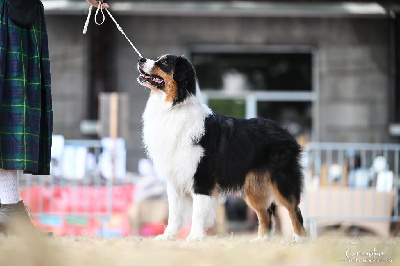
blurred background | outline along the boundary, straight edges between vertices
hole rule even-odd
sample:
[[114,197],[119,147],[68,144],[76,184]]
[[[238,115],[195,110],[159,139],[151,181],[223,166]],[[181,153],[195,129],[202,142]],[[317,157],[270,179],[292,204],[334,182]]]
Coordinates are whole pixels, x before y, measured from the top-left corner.
[[[347,234],[369,233],[384,236],[397,235],[399,230],[400,74],[400,3],[396,1],[138,1],[109,0],[110,11],[142,55],[153,59],[162,54],[183,55],[190,59],[196,68],[204,102],[217,112],[243,118],[260,117],[273,119],[293,134],[304,148],[303,164],[306,183],[302,206],[306,227],[313,237],[333,227],[346,226]],[[151,161],[146,160],[141,141],[141,117],[150,91],[137,84],[137,55],[106,13],[104,25],[96,26],[92,18],[86,36],[82,32],[89,6],[84,0],[43,0],[46,16],[51,64],[54,122],[52,176],[21,177],[21,195],[30,208],[36,224],[60,235],[81,234],[108,236],[120,236],[132,234],[151,235],[162,233],[168,214],[164,185],[152,171]],[[257,224],[255,216],[238,196],[220,198],[219,213],[214,233],[251,232]],[[284,209],[277,208],[278,230],[284,237],[293,231]],[[184,227],[179,236],[184,237],[189,229]]]

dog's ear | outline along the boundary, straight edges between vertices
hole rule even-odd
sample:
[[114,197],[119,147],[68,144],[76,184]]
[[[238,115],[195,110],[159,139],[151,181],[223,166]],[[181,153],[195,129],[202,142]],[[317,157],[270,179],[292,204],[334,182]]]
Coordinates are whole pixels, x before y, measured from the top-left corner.
[[177,84],[178,88],[177,99],[174,100],[174,104],[184,101],[189,95],[196,95],[196,75],[195,70],[193,66],[189,61],[189,60],[181,56],[177,58],[173,77]]

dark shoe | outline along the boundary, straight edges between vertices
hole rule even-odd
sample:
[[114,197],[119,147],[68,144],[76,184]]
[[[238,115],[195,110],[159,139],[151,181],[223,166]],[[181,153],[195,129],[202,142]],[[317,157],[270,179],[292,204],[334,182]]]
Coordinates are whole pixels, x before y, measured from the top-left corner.
[[34,226],[31,221],[27,209],[22,200],[17,203],[13,204],[0,204],[0,232],[6,235],[13,234],[18,234],[19,229],[29,230],[36,233],[38,231]]

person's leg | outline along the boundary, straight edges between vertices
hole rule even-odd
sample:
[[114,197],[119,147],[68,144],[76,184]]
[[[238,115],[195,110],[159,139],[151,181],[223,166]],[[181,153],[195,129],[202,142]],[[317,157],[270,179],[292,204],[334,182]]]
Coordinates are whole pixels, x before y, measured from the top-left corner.
[[18,187],[18,181],[17,170],[5,170],[0,168],[0,204],[14,204],[19,202],[20,200],[19,192]]
[[18,234],[17,226],[23,226],[23,227],[36,230],[30,220],[29,215],[23,202],[20,198],[19,194],[18,183],[18,170],[8,170],[0,169],[0,233],[9,234]]

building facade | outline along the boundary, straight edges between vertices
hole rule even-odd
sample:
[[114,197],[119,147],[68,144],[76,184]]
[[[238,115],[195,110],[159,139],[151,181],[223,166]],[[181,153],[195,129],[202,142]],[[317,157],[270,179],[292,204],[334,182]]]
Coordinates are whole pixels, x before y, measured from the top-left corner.
[[[110,4],[112,13],[127,35],[144,56],[153,59],[162,54],[178,54],[190,58],[198,69],[200,86],[203,90],[204,101],[218,108],[232,104],[243,110],[239,115],[245,117],[263,116],[277,120],[296,135],[302,135],[309,141],[332,142],[357,142],[378,143],[399,142],[399,137],[390,133],[389,126],[400,122],[398,111],[400,93],[396,68],[398,61],[398,16],[399,6],[389,2],[389,6],[377,3],[369,6],[359,1],[349,10],[338,1],[333,1],[326,6],[315,5],[306,1],[293,6],[254,0],[252,7],[243,3],[240,7],[230,1],[219,1],[220,6],[202,5],[203,1],[182,2],[173,0],[167,7],[165,2],[154,1],[150,3],[131,1],[127,6],[125,0]],[[141,116],[150,91],[136,83],[137,75],[136,64],[138,56],[107,16],[105,25],[95,26],[92,19],[87,35],[82,35],[86,6],[79,2],[79,7],[58,9],[43,1],[47,10],[47,22],[51,63],[54,118],[54,133],[63,135],[68,139],[94,137],[82,135],[79,125],[83,120],[98,119],[98,92],[123,92],[129,95],[130,119],[126,122],[130,132],[127,142],[127,165],[129,171],[137,171],[137,161],[145,156],[141,142]],[[213,61],[218,68],[219,74],[213,72]],[[217,84],[211,89],[207,84]],[[220,82],[213,83],[211,79],[216,79]]]

